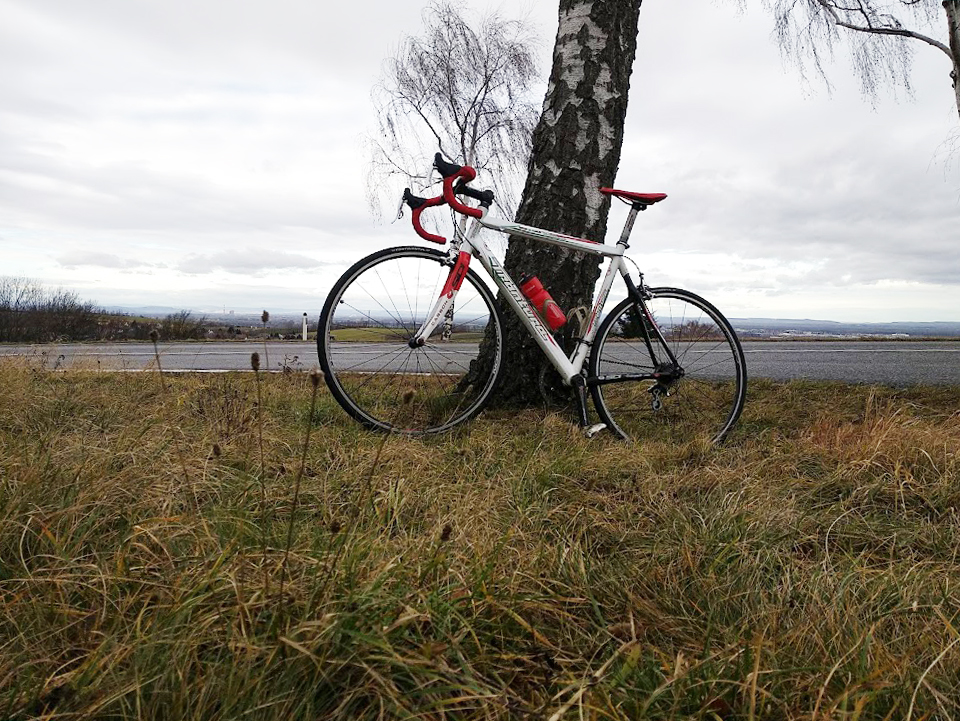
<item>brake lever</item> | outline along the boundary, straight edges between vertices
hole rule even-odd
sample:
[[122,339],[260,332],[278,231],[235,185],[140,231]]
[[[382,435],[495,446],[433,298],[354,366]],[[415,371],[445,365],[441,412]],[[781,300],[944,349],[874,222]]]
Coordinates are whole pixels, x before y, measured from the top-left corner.
[[391,223],[392,224],[396,222],[402,218],[404,213],[404,207],[406,199],[405,194],[401,196],[395,218]]
[[[435,169],[432,160],[427,162],[425,170],[421,175],[409,176],[409,180],[415,180],[422,181],[422,186],[425,190],[440,181],[433,181],[433,174]],[[404,212],[404,206],[407,201],[407,195],[409,192],[409,187],[401,196],[395,217],[391,224],[403,218]]]

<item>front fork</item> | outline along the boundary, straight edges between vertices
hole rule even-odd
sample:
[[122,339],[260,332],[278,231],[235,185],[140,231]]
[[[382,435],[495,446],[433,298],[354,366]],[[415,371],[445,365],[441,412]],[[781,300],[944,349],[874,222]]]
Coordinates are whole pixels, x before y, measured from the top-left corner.
[[424,345],[438,325],[443,322],[452,329],[452,312],[456,296],[468,271],[471,256],[469,252],[461,249],[455,260],[440,295],[425,322],[409,340],[408,345],[412,348],[417,348]]

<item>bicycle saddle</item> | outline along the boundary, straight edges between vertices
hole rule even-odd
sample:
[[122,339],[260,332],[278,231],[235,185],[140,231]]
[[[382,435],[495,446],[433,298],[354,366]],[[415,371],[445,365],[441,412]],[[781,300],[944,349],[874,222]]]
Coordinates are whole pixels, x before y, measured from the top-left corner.
[[600,188],[600,192],[606,194],[616,197],[628,203],[635,204],[645,207],[665,199],[668,195],[661,193],[639,193],[609,188]]

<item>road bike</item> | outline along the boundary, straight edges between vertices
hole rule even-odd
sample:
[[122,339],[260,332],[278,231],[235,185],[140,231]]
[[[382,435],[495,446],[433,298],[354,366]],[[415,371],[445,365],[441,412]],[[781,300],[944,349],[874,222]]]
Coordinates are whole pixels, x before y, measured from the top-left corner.
[[[445,161],[438,152],[433,165],[443,178],[441,195],[433,198],[416,197],[406,188],[403,200],[411,208],[413,228],[423,239],[443,245],[448,240],[423,228],[420,215],[425,209],[445,205],[473,222],[454,224],[454,236],[445,252],[421,246],[394,247],[370,254],[350,267],[331,289],[320,316],[317,338],[319,361],[332,395],[349,415],[370,429],[417,435],[444,432],[477,415],[491,399],[503,371],[504,322],[492,291],[470,263],[474,257],[576,399],[580,424],[590,436],[605,427],[624,440],[659,434],[670,438],[704,438],[717,444],[727,436],[739,418],[746,399],[746,366],[741,346],[733,327],[714,306],[693,293],[676,288],[646,286],[642,272],[635,283],[628,271],[625,253],[637,214],[667,197],[661,193],[638,193],[601,187],[601,192],[626,202],[631,207],[618,243],[609,245],[492,217],[493,192],[470,187],[477,171]],[[481,233],[483,228],[599,256],[609,261],[591,309],[583,314],[571,353],[565,353],[554,336],[556,318],[545,320],[488,247]],[[603,308],[618,276],[624,284],[626,297],[604,315]],[[586,394],[590,395],[600,422],[591,423]]]

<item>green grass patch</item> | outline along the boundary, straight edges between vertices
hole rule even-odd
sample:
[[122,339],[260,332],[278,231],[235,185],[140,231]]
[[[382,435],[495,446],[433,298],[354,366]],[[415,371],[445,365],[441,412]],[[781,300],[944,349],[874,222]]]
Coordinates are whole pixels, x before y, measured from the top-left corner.
[[812,719],[957,718],[960,713],[960,563],[960,388],[893,389],[826,383],[752,383],[742,422],[722,448],[645,439],[628,445],[606,436],[585,440],[568,417],[537,410],[489,412],[456,432],[424,440],[365,433],[321,389],[315,405],[307,374],[166,376],[166,391],[157,375],[45,371],[5,362],[0,365],[0,718],[499,719]]
[[[340,328],[331,332],[332,339],[339,342],[398,342],[410,334],[405,329],[399,328],[365,327],[354,327],[352,328]],[[448,342],[479,343],[483,337],[483,331],[472,332],[464,331],[462,332],[453,332]],[[440,343],[439,334],[435,334],[431,341]]]

